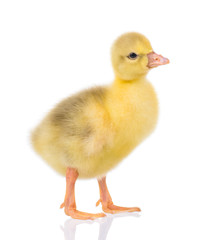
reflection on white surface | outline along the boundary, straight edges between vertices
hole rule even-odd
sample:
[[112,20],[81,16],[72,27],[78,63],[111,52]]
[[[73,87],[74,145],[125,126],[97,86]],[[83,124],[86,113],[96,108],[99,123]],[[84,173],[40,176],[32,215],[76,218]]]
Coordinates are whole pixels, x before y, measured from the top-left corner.
[[107,235],[114,219],[116,218],[132,216],[133,217],[140,217],[141,215],[140,213],[136,212],[132,213],[113,214],[108,214],[106,217],[94,220],[84,220],[70,219],[66,221],[65,220],[64,226],[62,229],[64,233],[65,240],[75,240],[75,234],[77,225],[84,224],[92,224],[96,222],[99,223],[99,231],[98,240],[106,240]]

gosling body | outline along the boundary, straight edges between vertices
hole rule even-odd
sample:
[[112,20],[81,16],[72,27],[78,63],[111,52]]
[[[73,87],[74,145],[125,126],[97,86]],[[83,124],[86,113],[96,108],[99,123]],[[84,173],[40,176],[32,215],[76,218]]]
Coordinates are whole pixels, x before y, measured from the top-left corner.
[[79,178],[87,178],[100,177],[104,175],[113,168],[126,156],[146,137],[152,132],[156,124],[158,112],[158,105],[155,92],[151,84],[145,78],[126,82],[118,78],[111,86],[93,88],[79,93],[61,102],[51,111],[33,133],[32,140],[35,149],[48,164],[61,174],[65,175],[66,167],[72,167],[78,170]]

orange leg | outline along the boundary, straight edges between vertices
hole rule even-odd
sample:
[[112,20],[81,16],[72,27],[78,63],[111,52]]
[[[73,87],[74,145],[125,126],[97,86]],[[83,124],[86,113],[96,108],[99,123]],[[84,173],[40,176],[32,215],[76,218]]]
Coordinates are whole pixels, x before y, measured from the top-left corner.
[[64,208],[65,214],[72,217],[72,218],[79,219],[83,220],[100,218],[105,216],[106,215],[102,213],[96,214],[87,213],[76,210],[75,193],[74,191],[75,187],[75,183],[78,177],[78,171],[72,168],[67,168],[66,175],[66,193],[64,202],[61,204],[60,208]]
[[113,204],[112,199],[108,190],[106,183],[106,177],[101,178],[103,179],[98,179],[99,186],[100,192],[100,199],[96,204],[97,207],[101,201],[103,211],[107,213],[116,214],[114,213],[130,212],[134,212],[138,211],[139,212],[141,211],[140,208],[136,207],[129,208],[125,207],[120,207]]

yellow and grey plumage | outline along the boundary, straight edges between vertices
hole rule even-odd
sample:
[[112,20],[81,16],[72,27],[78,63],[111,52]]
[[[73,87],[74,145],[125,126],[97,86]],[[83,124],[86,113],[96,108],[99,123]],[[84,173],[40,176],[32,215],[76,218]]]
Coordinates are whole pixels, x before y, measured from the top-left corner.
[[[97,87],[85,90],[65,99],[54,107],[32,133],[32,143],[35,149],[48,164],[60,173],[65,175],[67,166],[78,170],[79,177],[84,178],[101,177],[114,167],[126,156],[146,137],[150,134],[156,125],[158,113],[158,105],[156,95],[154,89],[145,76],[149,70],[147,66],[148,61],[147,54],[151,52],[152,48],[149,41],[143,35],[136,33],[127,33],[118,38],[113,45],[112,50],[112,62],[115,74],[115,80],[111,85],[107,86]],[[131,61],[127,56],[131,52],[137,52],[139,57],[137,60]]]

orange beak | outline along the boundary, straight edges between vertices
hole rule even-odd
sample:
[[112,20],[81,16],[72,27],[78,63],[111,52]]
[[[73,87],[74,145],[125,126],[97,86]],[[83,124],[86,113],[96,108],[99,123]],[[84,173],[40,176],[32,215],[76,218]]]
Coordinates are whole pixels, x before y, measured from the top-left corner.
[[169,63],[169,59],[166,58],[153,52],[152,52],[148,54],[147,53],[148,61],[147,67],[149,68],[153,68],[158,66],[167,64]]

